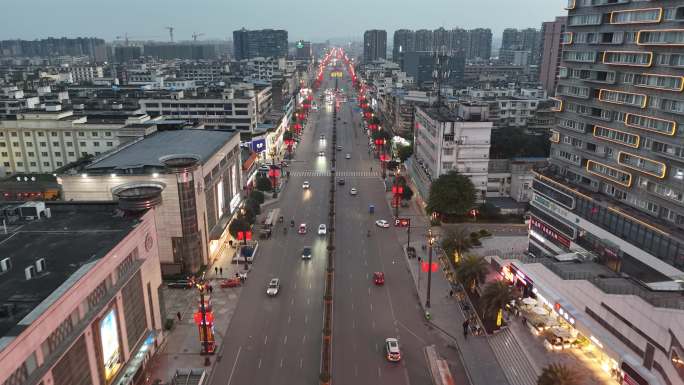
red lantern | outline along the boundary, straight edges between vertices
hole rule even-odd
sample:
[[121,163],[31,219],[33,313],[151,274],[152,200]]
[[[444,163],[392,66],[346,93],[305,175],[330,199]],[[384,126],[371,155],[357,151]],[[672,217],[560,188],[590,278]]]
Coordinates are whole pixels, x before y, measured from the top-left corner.
[[389,156],[386,154],[380,154],[379,158],[381,162],[385,162],[390,160]]
[[434,262],[432,262],[432,266],[427,262],[422,262],[421,265],[421,270],[424,272],[428,272],[430,269],[432,272],[436,272],[438,269],[438,263]]
[[[206,324],[208,325],[212,325],[214,321],[214,319],[213,312],[206,311],[208,312],[205,312],[205,316]],[[202,314],[199,310],[193,314],[193,316],[194,322],[198,325],[202,325]]]
[[280,171],[281,170],[273,168],[275,169],[270,169],[268,173],[268,176],[274,178],[280,176]]
[[381,138],[379,138],[375,140],[375,145],[377,146],[381,146],[385,144],[385,139]]
[[403,194],[403,187],[401,186],[393,186],[392,189],[392,193],[395,194]]

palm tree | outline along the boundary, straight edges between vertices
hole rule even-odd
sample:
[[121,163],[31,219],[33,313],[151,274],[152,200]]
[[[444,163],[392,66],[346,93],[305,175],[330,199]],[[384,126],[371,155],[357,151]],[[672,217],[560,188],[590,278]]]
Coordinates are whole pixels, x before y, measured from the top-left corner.
[[509,303],[517,297],[516,289],[503,281],[495,281],[486,285],[480,298],[484,318],[491,317],[496,317],[499,311],[501,310]]
[[579,385],[581,382],[581,378],[580,373],[560,363],[552,363],[543,369],[542,372],[537,381],[537,385]]
[[456,279],[468,290],[472,292],[479,283],[483,281],[488,270],[488,264],[482,257],[470,255],[463,258],[456,266]]

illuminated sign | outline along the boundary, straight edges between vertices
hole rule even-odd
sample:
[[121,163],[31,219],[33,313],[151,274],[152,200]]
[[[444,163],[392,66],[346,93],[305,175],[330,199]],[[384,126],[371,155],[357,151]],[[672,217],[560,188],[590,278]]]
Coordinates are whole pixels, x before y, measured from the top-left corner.
[[555,241],[559,243],[567,248],[569,248],[571,244],[570,240],[562,235],[556,230],[547,225],[536,218],[532,216],[530,219],[530,227],[534,227],[535,229],[539,231],[550,239]]
[[117,373],[121,367],[121,348],[119,342],[118,326],[117,317],[115,309],[111,309],[102,319],[100,322],[100,337],[105,378],[106,382],[111,381]]
[[537,193],[536,192],[533,196],[532,204],[536,206],[542,206],[538,208],[546,209],[552,212],[562,218],[567,218],[568,215],[568,211],[563,209],[558,205],[550,200]]
[[296,44],[296,48],[300,49],[304,48],[304,44],[303,41],[298,41]]
[[253,152],[260,153],[266,150],[266,143],[265,139],[259,139],[255,140],[252,140],[250,146]]
[[409,227],[410,225],[410,218],[395,218],[394,222],[394,226],[397,227]]

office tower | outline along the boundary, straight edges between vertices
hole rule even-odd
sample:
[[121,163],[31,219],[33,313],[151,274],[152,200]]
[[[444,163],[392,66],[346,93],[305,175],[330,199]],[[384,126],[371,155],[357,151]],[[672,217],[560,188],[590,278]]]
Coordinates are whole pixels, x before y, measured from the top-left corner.
[[545,89],[548,95],[554,95],[555,91],[560,63],[562,47],[561,44],[561,37],[565,30],[567,17],[556,17],[555,21],[543,23],[541,29],[541,40],[540,47],[541,55],[540,66],[541,64],[539,79],[543,88]]
[[288,50],[288,32],[284,30],[263,29],[261,30],[247,30],[244,28],[233,32],[234,55],[236,60],[241,60],[256,57],[286,57]]
[[[499,55],[500,61],[507,64],[524,65],[535,65],[539,63],[539,57],[540,31],[533,28],[529,28],[521,30],[510,28],[506,28],[502,35],[502,44]],[[524,56],[524,58],[519,58]]]
[[386,59],[387,39],[387,34],[385,30],[367,30],[364,34],[364,62],[367,63],[380,59]]
[[416,31],[415,36],[415,51],[432,51],[433,47],[433,32],[425,29],[421,29]]
[[295,58],[298,60],[311,60],[313,56],[312,47],[310,41],[304,41],[300,40],[295,43]]
[[491,29],[477,28],[469,31],[470,37],[470,43],[467,58],[470,60],[482,59],[480,60],[489,60],[491,56],[492,36]]
[[399,29],[394,32],[393,39],[393,48],[392,57],[393,61],[399,63],[400,58],[400,54],[404,52],[411,52],[415,50],[415,32],[411,30],[405,29]]
[[624,384],[683,384],[682,343],[684,332],[684,304],[682,282],[684,278],[684,136],[678,129],[684,117],[684,50],[681,1],[655,1],[569,0],[567,28],[560,39],[564,44],[556,96],[557,126],[552,132],[551,167],[539,171],[533,183],[534,191],[530,222],[530,251],[539,263],[529,265],[530,280],[552,286],[546,293],[555,293],[549,301],[575,322],[578,330],[584,329],[605,359],[606,368],[616,372]]

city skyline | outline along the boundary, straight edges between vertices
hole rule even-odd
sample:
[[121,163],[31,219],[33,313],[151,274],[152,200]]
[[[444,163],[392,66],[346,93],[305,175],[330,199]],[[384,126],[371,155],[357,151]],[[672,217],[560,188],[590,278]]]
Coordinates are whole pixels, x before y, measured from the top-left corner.
[[[442,26],[446,28],[490,28],[495,36],[499,36],[505,28],[539,28],[542,21],[548,21],[565,12],[563,0],[525,0],[516,3],[503,0],[464,0],[456,4],[441,0],[432,0],[427,7],[425,3],[403,4],[398,8],[394,2],[386,0],[369,3],[354,0],[338,7],[334,12],[316,13],[316,8],[304,0],[296,0],[285,3],[269,0],[264,4],[243,3],[239,13],[231,13],[231,6],[215,0],[205,0],[190,9],[182,8],[182,3],[176,0],[164,2],[152,1],[142,4],[127,0],[117,3],[103,3],[97,8],[92,8],[91,4],[83,0],[70,0],[68,8],[62,3],[39,1],[41,12],[35,12],[35,8],[25,3],[7,3],[4,10],[6,15],[20,15],[30,13],[32,17],[32,28],[27,29],[23,17],[8,17],[0,34],[0,39],[19,39],[30,40],[51,37],[97,37],[110,41],[126,34],[133,40],[151,40],[168,41],[169,35],[166,26],[174,26],[174,41],[192,40],[192,33],[203,33],[202,39],[231,39],[232,31],[242,28],[253,29],[272,28],[289,30],[289,41],[304,40],[317,41],[351,39],[361,40],[363,31],[369,29],[385,29],[390,33],[397,29],[434,29]],[[166,14],[163,20],[152,22],[149,17],[163,9],[183,9],[183,12]],[[282,16],[295,9],[298,16],[289,19]],[[105,14],[113,22],[102,25],[100,17]],[[378,18],[382,13],[391,17]],[[363,9],[367,12],[359,13],[356,9]],[[344,23],[337,22],[344,19]]]

